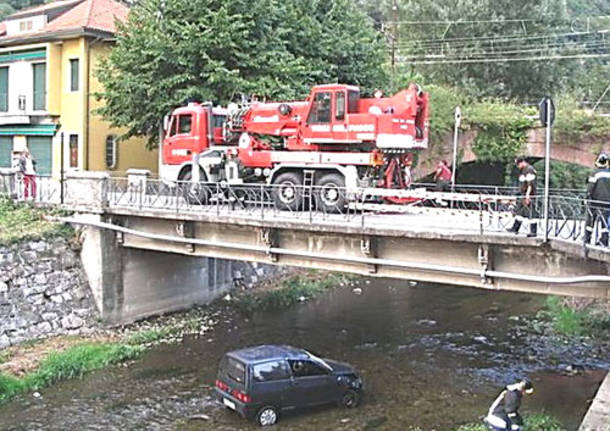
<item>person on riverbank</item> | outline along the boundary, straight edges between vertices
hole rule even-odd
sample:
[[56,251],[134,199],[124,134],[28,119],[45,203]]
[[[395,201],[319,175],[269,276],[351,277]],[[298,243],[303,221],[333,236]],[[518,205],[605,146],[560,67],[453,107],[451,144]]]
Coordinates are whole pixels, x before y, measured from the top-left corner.
[[588,245],[591,241],[592,234],[595,229],[596,225],[600,224],[600,239],[596,245],[600,245],[608,247],[609,243],[610,203],[610,157],[605,152],[598,155],[595,164],[597,169],[593,175],[588,179],[587,196],[587,211],[585,225],[585,233],[584,242]]
[[528,379],[524,379],[516,383],[506,386],[492,404],[484,421],[490,430],[497,431],[520,431],[523,424],[523,420],[518,411],[520,407],[522,398],[524,394],[530,394],[534,391],[532,383]]
[[515,218],[513,225],[508,231],[513,233],[518,234],[523,221],[528,221],[529,225],[529,230],[528,237],[533,237],[537,236],[537,229],[538,225],[537,221],[532,220],[535,216],[536,181],[537,175],[536,171],[523,157],[519,157],[514,161],[519,171],[519,198],[514,212]]
[[446,160],[441,160],[438,164],[435,172],[434,179],[436,183],[436,191],[446,192],[450,190],[450,185],[452,178],[452,173],[450,169]]
[[37,191],[36,182],[35,161],[26,147],[19,158],[19,170],[22,175],[23,179],[24,191],[24,199],[27,200],[31,199],[35,199]]

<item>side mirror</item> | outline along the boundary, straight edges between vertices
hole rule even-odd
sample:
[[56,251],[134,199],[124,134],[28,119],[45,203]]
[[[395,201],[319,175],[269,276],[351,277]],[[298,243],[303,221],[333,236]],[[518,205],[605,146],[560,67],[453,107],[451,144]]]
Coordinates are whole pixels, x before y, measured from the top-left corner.
[[170,119],[169,115],[167,115],[163,117],[163,129],[166,133],[169,126],[169,123]]

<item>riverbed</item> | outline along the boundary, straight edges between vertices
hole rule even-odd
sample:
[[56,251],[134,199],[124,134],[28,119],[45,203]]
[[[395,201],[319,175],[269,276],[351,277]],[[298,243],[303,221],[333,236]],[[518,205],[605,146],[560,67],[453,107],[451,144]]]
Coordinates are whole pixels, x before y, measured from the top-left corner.
[[177,344],[160,345],[151,349],[135,362],[92,373],[79,380],[64,382],[41,391],[39,397],[27,394],[0,408],[0,430],[253,430],[257,428],[221,406],[214,400],[212,387],[218,362],[227,350],[263,343],[290,344],[307,348],[319,355],[351,363],[361,371],[365,380],[366,392],[361,406],[353,410],[345,410],[331,406],[284,415],[275,430],[407,430],[418,427],[424,430],[451,430],[462,424],[479,421],[502,386],[522,376],[528,376],[534,381],[536,393],[524,401],[522,412],[545,412],[561,420],[567,430],[576,430],[599,384],[610,367],[610,355],[604,348],[586,340],[568,343],[530,332],[526,324],[544,302],[544,296],[420,284],[413,286],[403,281],[380,279],[362,279],[357,285],[338,287],[311,300],[280,311],[259,312],[249,316],[238,314],[224,318],[213,330],[200,337],[190,337]]

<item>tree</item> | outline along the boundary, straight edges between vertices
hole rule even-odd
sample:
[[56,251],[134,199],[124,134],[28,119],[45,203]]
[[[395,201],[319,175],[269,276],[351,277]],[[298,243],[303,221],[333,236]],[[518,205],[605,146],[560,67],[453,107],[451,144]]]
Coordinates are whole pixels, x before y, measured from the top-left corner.
[[127,23],[119,26],[116,45],[96,73],[105,90],[98,96],[106,102],[99,112],[115,126],[128,128],[123,137],[146,135],[153,146],[161,116],[191,98],[222,104],[236,99],[240,93],[278,100],[304,97],[312,84],[338,81],[372,87],[384,85],[385,48],[368,17],[347,0],[142,0],[132,9]]
[[6,3],[0,3],[0,20],[2,20],[15,11],[13,7],[10,4]]
[[[552,59],[544,61],[515,61],[515,58],[587,54],[591,55],[607,53],[608,43],[603,34],[594,32],[607,30],[610,19],[598,16],[610,14],[610,3],[603,0],[544,0],[537,2],[525,0],[439,0],[432,2],[413,0],[355,0],[361,3],[373,19],[382,14],[382,25],[390,38],[397,32],[398,74],[410,76],[417,74],[425,77],[428,82],[460,88],[465,94],[475,97],[497,97],[535,103],[544,95],[572,91],[585,98],[598,97],[610,81],[607,66],[608,60],[601,57],[584,59]],[[452,60],[489,60],[490,58],[511,60],[495,62],[476,61],[471,63]],[[398,6],[398,23],[394,22],[393,4]],[[439,64],[419,64],[414,60],[433,60]]]

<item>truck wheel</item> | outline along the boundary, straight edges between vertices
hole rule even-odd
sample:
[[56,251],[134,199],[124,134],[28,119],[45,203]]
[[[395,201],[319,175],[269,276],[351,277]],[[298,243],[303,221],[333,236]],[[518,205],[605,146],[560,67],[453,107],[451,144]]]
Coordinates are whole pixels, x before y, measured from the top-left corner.
[[343,176],[335,173],[326,174],[317,182],[315,194],[316,198],[316,205],[318,209],[326,213],[341,213],[345,208],[347,202],[345,192],[345,181]]
[[205,205],[209,202],[210,194],[209,188],[205,183],[205,173],[200,169],[200,183],[196,185],[191,183],[192,179],[192,174],[191,170],[189,170],[179,177],[180,182],[179,187],[182,195],[189,204],[194,205]]
[[273,188],[271,194],[277,209],[283,210],[298,211],[301,205],[303,193],[302,180],[299,174],[292,172],[286,172],[277,176],[273,181]]
[[256,417],[257,424],[263,427],[267,426],[271,426],[277,423],[278,419],[278,413],[275,407],[271,406],[266,406],[261,408]]

